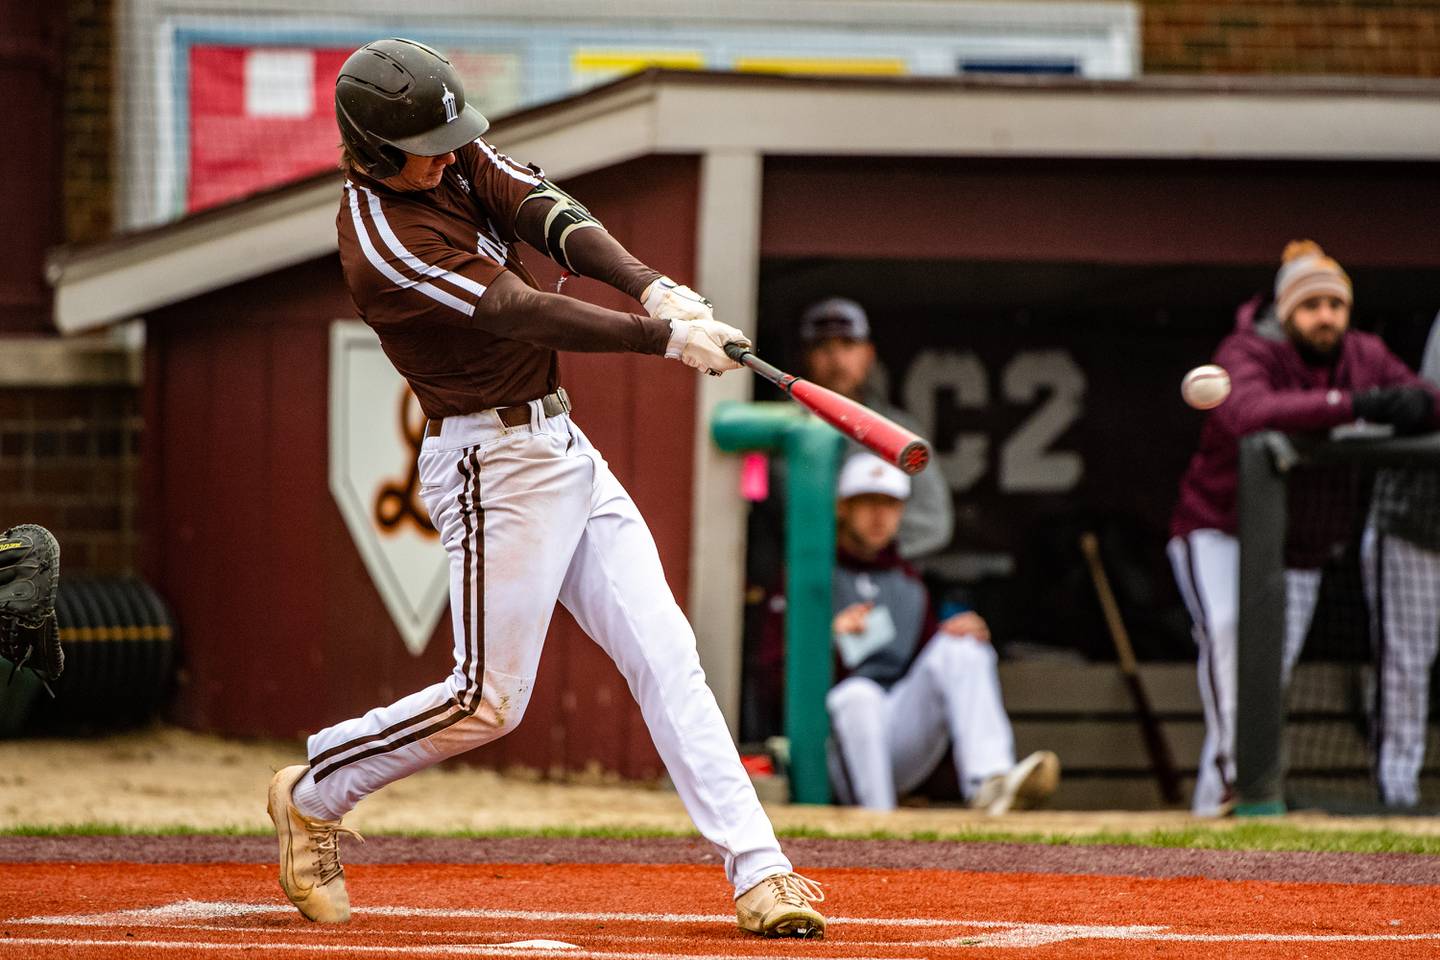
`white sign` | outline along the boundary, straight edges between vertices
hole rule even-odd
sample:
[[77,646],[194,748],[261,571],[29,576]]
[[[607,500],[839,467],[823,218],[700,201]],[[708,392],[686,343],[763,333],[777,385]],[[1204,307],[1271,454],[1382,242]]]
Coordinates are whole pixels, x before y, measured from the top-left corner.
[[335,321],[331,330],[329,465],[329,486],[369,574],[407,647],[416,657],[423,652],[448,602],[448,558],[419,498],[416,459],[423,436],[424,418],[410,390],[381,349],[379,339],[369,327],[359,321]]
[[[936,454],[951,488],[960,493],[970,489],[998,465],[997,487],[1004,493],[1059,493],[1074,490],[1084,475],[1084,461],[1078,452],[1053,448],[1058,439],[1083,416],[1087,384],[1085,374],[1064,348],[1021,351],[999,371],[1001,402],[1035,409],[1000,445],[998,456],[991,453],[991,436],[969,430],[955,435],[951,451]],[[949,392],[957,409],[982,410],[992,404],[991,377],[982,360],[971,351],[929,350],[922,352],[907,371],[904,389],[905,408],[920,422],[921,434],[944,445],[936,436],[936,397],[943,391]]]

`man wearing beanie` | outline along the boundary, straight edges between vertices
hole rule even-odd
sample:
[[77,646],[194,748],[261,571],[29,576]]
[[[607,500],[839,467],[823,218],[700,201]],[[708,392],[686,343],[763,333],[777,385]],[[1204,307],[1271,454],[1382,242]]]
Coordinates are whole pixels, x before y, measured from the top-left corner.
[[[1207,416],[1196,451],[1181,481],[1168,550],[1180,590],[1192,617],[1199,652],[1198,677],[1207,726],[1192,807],[1197,815],[1222,815],[1232,804],[1237,676],[1238,558],[1236,499],[1239,438],[1258,431],[1316,432],[1357,420],[1392,425],[1397,433],[1423,432],[1436,426],[1436,392],[1396,358],[1376,335],[1349,330],[1352,290],[1348,274],[1313,241],[1299,240],[1286,245],[1275,281],[1273,302],[1264,310],[1256,300],[1240,308],[1236,329],[1219,346],[1212,361],[1229,371],[1232,393]],[[1290,514],[1310,522],[1292,523],[1286,546],[1287,604],[1282,683],[1287,683],[1310,625],[1324,563],[1352,529],[1350,510],[1335,508],[1347,500],[1336,496],[1335,483],[1354,484],[1316,470],[1291,484]]]

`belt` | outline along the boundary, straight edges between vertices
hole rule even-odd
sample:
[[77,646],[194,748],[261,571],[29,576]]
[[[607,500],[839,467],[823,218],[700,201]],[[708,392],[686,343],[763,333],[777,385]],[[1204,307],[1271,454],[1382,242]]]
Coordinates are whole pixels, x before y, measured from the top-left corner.
[[[480,413],[493,412],[504,426],[514,428],[530,423],[531,411],[529,403],[495,408]],[[570,411],[571,405],[567,393],[563,387],[540,398],[543,415],[548,418]],[[429,437],[440,437],[443,419],[427,420],[424,436]]]

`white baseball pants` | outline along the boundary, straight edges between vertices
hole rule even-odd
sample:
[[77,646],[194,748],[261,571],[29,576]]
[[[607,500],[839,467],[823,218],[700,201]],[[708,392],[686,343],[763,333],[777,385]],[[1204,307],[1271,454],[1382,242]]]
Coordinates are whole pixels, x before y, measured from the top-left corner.
[[1428,715],[1430,674],[1440,643],[1440,554],[1399,537],[1381,534],[1367,525],[1362,541],[1362,566],[1378,666],[1378,686],[1374,722],[1377,777],[1383,802],[1394,807],[1414,807],[1421,801],[1418,780],[1424,757]]
[[1002,702],[995,648],[970,636],[961,637],[941,632],[926,645],[907,674],[888,690],[869,678],[850,677],[835,685],[827,694],[826,703],[836,741],[855,801],[866,808],[891,811],[897,804],[897,795],[916,788],[935,768],[950,743],[963,794],[970,800],[987,777],[1009,771],[1015,764],[1012,728]]
[[[1192,812],[1201,816],[1217,816],[1232,797],[1235,774],[1236,699],[1238,659],[1239,547],[1236,537],[1218,530],[1204,529],[1171,539],[1167,548],[1177,582],[1192,619],[1194,638],[1199,650],[1197,676],[1207,726],[1192,803]],[[1319,592],[1321,573],[1318,569],[1286,569],[1286,628],[1282,665],[1282,689],[1286,689],[1308,633]]]
[[426,438],[419,459],[421,495],[450,557],[455,669],[446,679],[391,704],[321,731],[307,742],[311,771],[296,785],[295,799],[302,812],[336,819],[382,786],[493,740],[515,728],[525,711],[557,598],[623,673],[677,791],[700,832],[723,852],[726,875],[740,894],[768,876],[790,871],[702,672],[692,630],[667,586],[653,539],[627,492],[567,413],[545,418],[540,402],[532,400],[530,424],[506,428],[493,411],[443,420],[441,436]]

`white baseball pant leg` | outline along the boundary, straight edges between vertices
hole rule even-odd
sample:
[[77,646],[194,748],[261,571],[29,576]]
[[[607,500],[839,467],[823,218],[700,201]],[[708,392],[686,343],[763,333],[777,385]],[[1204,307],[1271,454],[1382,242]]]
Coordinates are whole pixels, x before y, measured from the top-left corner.
[[958,778],[966,799],[970,799],[987,777],[1009,771],[1014,765],[1013,731],[1004,709],[998,675],[998,659],[992,646],[971,636],[957,636],[941,632],[928,643],[904,677],[888,690],[866,677],[850,677],[833,687],[825,699],[831,722],[856,802],[872,810],[894,810],[898,796],[922,784],[945,753],[947,742],[951,745]]
[[308,741],[311,770],[296,786],[295,799],[302,812],[336,819],[382,786],[504,735],[518,724],[529,700],[550,618],[561,593],[581,624],[615,660],[636,694],[658,748],[696,825],[724,853],[727,875],[740,892],[771,874],[790,870],[700,671],[693,633],[670,593],[651,536],[605,462],[566,414],[545,418],[539,401],[533,401],[529,425],[506,428],[492,412],[445,419],[440,438],[427,438],[420,456],[421,493],[450,556],[455,668],[447,679],[392,704],[319,732]]
[[[1238,602],[1239,548],[1237,538],[1218,530],[1204,529],[1171,539],[1167,547],[1175,577],[1193,623],[1192,632],[1198,649],[1197,680],[1207,727],[1192,798],[1192,812],[1200,816],[1218,816],[1232,796],[1235,773],[1234,749],[1238,658]],[[1282,659],[1282,689],[1286,688],[1303,647],[1318,596],[1321,575],[1319,570],[1286,569],[1286,629]]]
[[1375,706],[1374,733],[1377,777],[1382,799],[1389,807],[1414,807],[1420,802],[1419,775],[1425,752],[1431,670],[1440,645],[1440,554],[1399,537],[1380,533],[1368,525],[1362,540],[1362,563],[1378,666],[1379,687]]
[[638,703],[656,747],[696,828],[723,852],[726,873],[739,895],[766,877],[791,870],[747,774],[699,662],[694,633],[668,588],[651,534],[632,500],[578,427],[573,429],[579,454],[593,458],[595,469],[588,518],[559,597],[580,625],[615,662]]

